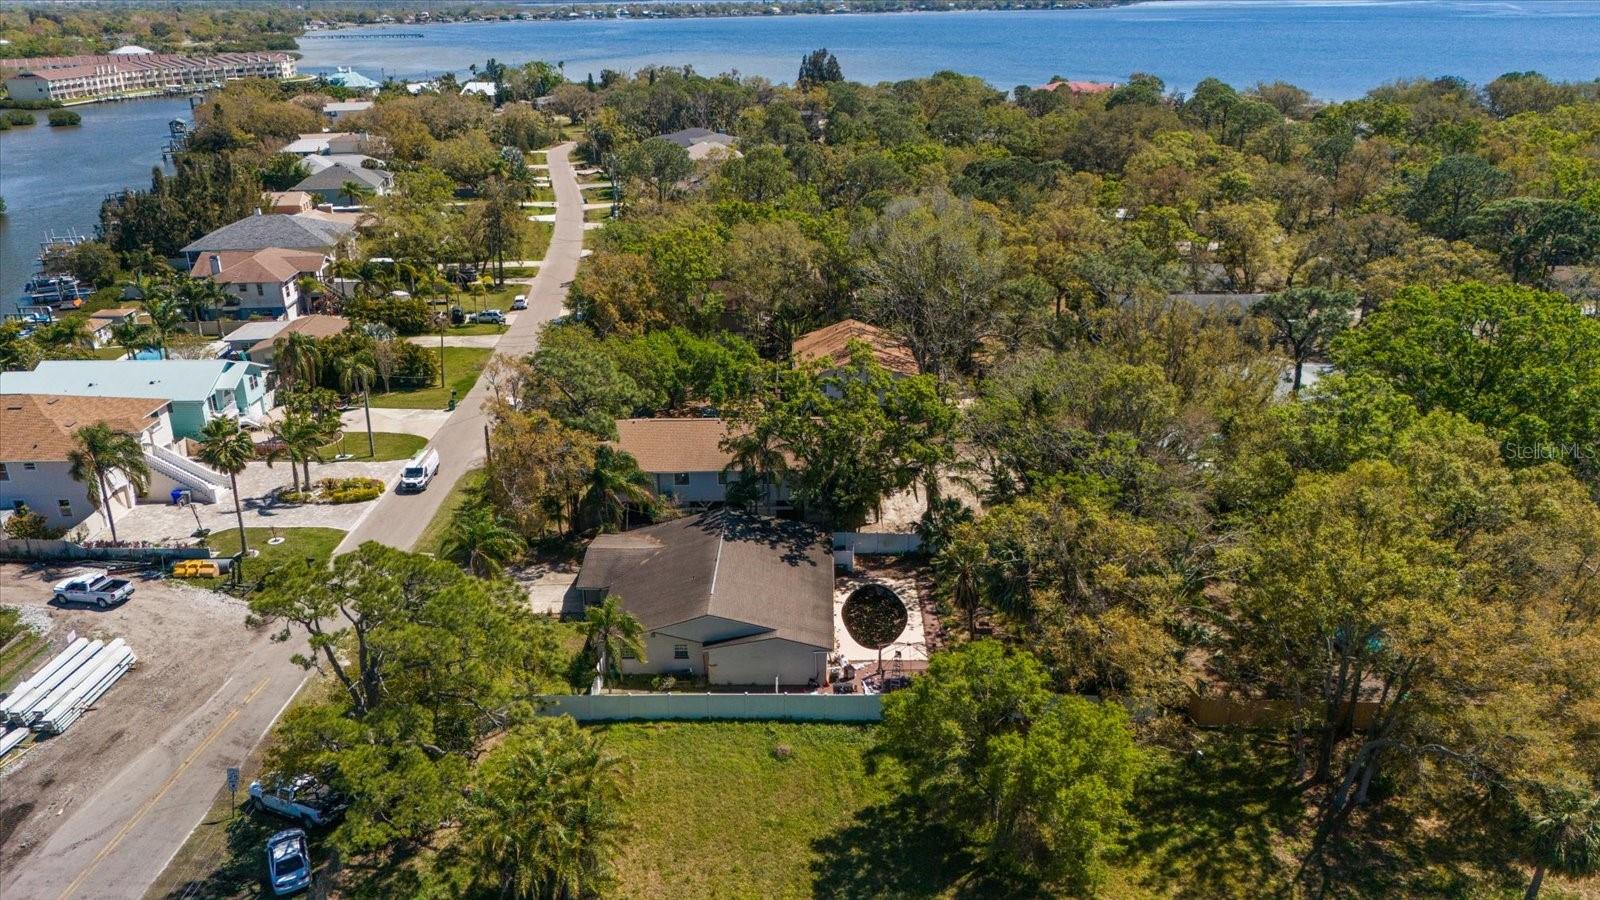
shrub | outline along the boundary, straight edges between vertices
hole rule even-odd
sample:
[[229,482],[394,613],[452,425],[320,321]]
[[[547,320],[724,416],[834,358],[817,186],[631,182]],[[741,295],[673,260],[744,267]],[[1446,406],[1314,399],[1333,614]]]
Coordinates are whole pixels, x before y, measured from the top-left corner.
[[283,490],[278,493],[277,497],[281,502],[294,504],[304,504],[314,502],[315,496],[311,493],[303,491]]
[[328,503],[335,504],[341,504],[361,502],[377,499],[382,493],[381,488],[354,488],[332,492],[325,496]]
[[81,124],[81,115],[76,112],[68,110],[54,110],[48,114],[48,121],[51,126],[76,126]]
[[786,761],[792,758],[794,754],[793,748],[786,744],[777,744],[771,749],[771,754],[774,759],[780,761]]
[[0,131],[10,130],[12,126],[9,121],[5,116],[0,116]]
[[55,539],[61,537],[65,530],[51,528],[44,517],[22,506],[13,513],[5,522],[4,530],[11,537],[17,539]]
[[14,126],[30,126],[36,124],[36,118],[32,113],[20,110],[11,110],[6,113],[5,117],[10,124]]

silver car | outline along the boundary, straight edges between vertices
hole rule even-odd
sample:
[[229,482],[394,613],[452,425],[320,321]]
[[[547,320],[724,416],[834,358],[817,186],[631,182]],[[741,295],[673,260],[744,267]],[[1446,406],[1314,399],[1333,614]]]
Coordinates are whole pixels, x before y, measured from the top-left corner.
[[299,829],[290,829],[275,833],[267,840],[266,849],[269,882],[275,896],[284,896],[306,889],[311,884],[311,868],[305,832]]

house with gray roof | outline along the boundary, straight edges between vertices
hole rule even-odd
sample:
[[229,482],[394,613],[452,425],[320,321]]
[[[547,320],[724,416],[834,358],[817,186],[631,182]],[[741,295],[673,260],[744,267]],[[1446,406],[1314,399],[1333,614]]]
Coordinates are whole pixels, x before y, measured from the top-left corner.
[[609,593],[620,597],[624,608],[638,618],[646,630],[645,659],[623,657],[619,664],[623,674],[670,674],[705,679],[718,685],[804,685],[823,682],[827,658],[834,651],[833,614],[834,571],[830,540],[825,533],[809,524],[756,516],[724,508],[622,533],[597,536],[588,548],[574,589],[585,603],[598,603]]
[[348,164],[341,162],[318,170],[295,185],[292,189],[314,195],[323,201],[340,206],[360,205],[362,198],[352,195],[346,186],[352,183],[365,186],[375,196],[385,196],[392,192],[394,181],[393,174],[383,169]]
[[354,231],[353,225],[306,214],[261,214],[257,213],[217,229],[185,246],[182,250],[191,267],[202,253],[229,251],[257,251],[272,248],[291,250],[317,251],[326,254],[349,241]]
[[740,155],[733,147],[737,140],[734,136],[704,128],[692,128],[661,135],[661,138],[686,149],[691,159],[697,161],[713,158],[721,159]]

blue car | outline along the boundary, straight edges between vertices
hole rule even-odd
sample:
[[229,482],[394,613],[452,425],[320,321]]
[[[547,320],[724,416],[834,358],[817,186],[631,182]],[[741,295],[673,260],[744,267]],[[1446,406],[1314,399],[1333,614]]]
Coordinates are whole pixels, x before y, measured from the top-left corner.
[[274,895],[284,896],[306,889],[311,884],[311,868],[305,832],[299,829],[289,829],[274,834],[267,840],[266,849],[269,881]]

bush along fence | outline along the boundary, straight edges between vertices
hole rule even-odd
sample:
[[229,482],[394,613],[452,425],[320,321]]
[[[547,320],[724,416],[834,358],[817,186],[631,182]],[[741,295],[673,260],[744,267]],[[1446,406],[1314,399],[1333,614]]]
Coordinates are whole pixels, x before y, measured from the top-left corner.
[[176,560],[209,558],[212,552],[205,547],[119,546],[86,546],[67,540],[23,539],[0,539],[0,560],[31,562],[54,561],[133,561],[164,565]]
[[710,694],[669,693],[659,694],[547,695],[539,698],[541,713],[547,715],[568,715],[579,722],[642,720],[769,720],[855,722],[876,722],[882,719],[882,698],[878,695],[766,694]]

